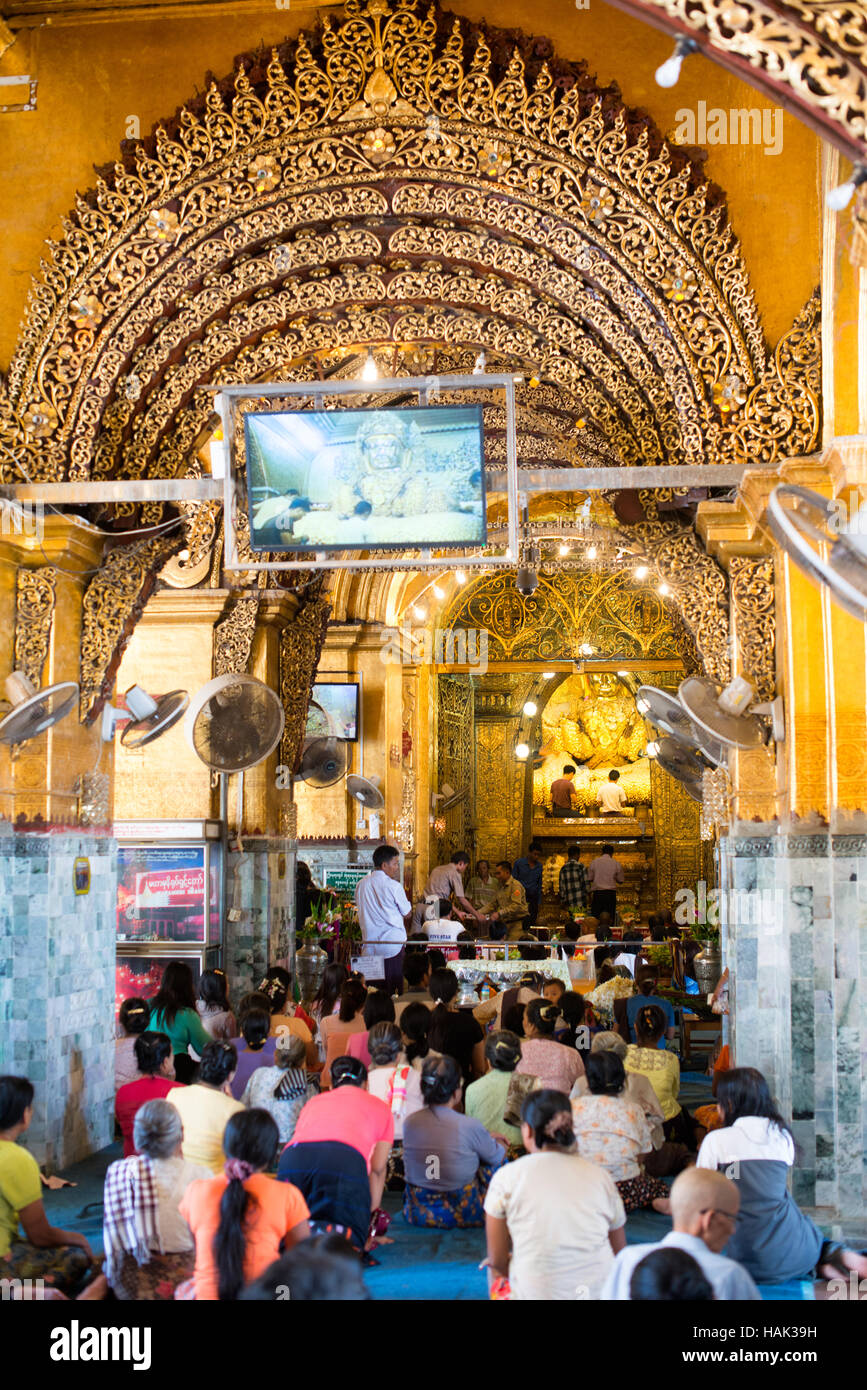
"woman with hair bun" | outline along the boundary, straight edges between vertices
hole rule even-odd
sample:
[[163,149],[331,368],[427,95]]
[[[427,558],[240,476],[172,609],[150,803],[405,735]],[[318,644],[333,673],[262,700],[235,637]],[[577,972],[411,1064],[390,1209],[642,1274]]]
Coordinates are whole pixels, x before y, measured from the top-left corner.
[[589,1094],[572,1101],[572,1111],[578,1149],[581,1156],[602,1165],[615,1182],[627,1213],[646,1207],[668,1214],[671,1208],[668,1189],[663,1182],[646,1174],[642,1164],[652,1151],[653,1141],[650,1127],[641,1106],[626,1096],[626,1074],[621,1059],[612,1051],[603,1050],[589,1055],[586,1064],[586,1077]]
[[408,1224],[448,1229],[481,1226],[484,1222],[483,1201],[492,1172],[505,1161],[505,1149],[475,1118],[458,1112],[462,1094],[461,1068],[453,1056],[428,1057],[422,1066],[421,1081],[424,1109],[408,1117],[404,1125],[404,1161],[406,1180],[403,1213]]
[[178,1207],[193,1233],[196,1249],[194,1284],[196,1301],[235,1301],[246,1284],[258,1278],[286,1250],[309,1236],[307,1203],[295,1187],[265,1175],[273,1165],[278,1143],[278,1127],[272,1116],[263,1110],[253,1109],[234,1114],[227,1124],[223,1139],[225,1162],[223,1175],[191,1183]]
[[558,1008],[545,998],[534,998],[526,1005],[524,1021],[524,1038],[521,1059],[517,1067],[518,1073],[538,1076],[541,1087],[564,1092],[568,1095],[578,1078],[584,1075],[584,1064],[576,1050],[555,1041],[554,1035],[560,1016]]
[[686,1144],[693,1152],[697,1146],[692,1120],[680,1105],[677,1098],[680,1087],[680,1068],[677,1056],[660,1045],[668,1023],[662,1008],[649,1004],[641,1007],[635,1016],[633,1024],[637,1042],[628,1046],[624,1066],[626,1072],[646,1076],[658,1098],[663,1114],[663,1131],[666,1139]]
[[138,1063],[135,1053],[135,1041],[138,1036],[148,1030],[151,1008],[150,1004],[142,998],[126,998],[120,1006],[118,1020],[124,1035],[117,1038],[115,1052],[115,1092],[123,1086],[139,1079]]
[[222,970],[216,968],[204,971],[198,985],[197,1009],[204,1027],[212,1039],[229,1041],[237,1035],[237,1021],[231,1010],[228,998],[226,973]]
[[401,1031],[396,1023],[385,1020],[376,1023],[371,1027],[368,1037],[368,1048],[371,1060],[371,1066],[368,1075],[368,1091],[386,1103],[391,1111],[394,1122],[394,1146],[402,1145],[405,1119],[424,1108],[424,1101],[421,1090],[420,1071],[412,1066],[403,1052]]
[[512,1148],[521,1145],[521,1131],[517,1126],[507,1123],[504,1117],[511,1081],[522,1055],[522,1041],[516,1034],[505,1029],[488,1034],[485,1043],[485,1056],[489,1069],[485,1076],[474,1082],[466,1090],[465,1113],[482,1122],[490,1133],[503,1136]]
[[548,1089],[533,1092],[523,1103],[521,1131],[527,1154],[497,1171],[491,1181],[485,1201],[487,1260],[491,1297],[518,1300],[570,1300],[596,1298],[612,1266],[615,1254],[625,1247],[625,1210],[613,1180],[603,1168],[576,1155],[570,1103],[567,1094]]

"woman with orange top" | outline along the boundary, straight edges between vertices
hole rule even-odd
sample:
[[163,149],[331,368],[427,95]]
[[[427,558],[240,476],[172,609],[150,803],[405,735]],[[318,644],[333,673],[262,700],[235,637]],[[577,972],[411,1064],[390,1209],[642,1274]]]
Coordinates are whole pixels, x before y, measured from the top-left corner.
[[191,1182],[178,1207],[194,1236],[196,1251],[194,1285],[195,1301],[235,1301],[244,1286],[259,1277],[284,1251],[309,1237],[308,1208],[303,1197],[296,1187],[265,1175],[274,1162],[278,1143],[278,1126],[270,1114],[254,1108],[234,1115],[227,1124],[223,1142],[226,1161],[224,1175]]

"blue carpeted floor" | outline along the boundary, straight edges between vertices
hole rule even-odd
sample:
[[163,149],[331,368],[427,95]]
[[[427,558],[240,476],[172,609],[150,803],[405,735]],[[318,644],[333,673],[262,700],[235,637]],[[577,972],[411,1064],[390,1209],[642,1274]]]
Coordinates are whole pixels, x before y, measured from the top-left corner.
[[[365,1279],[374,1299],[415,1300],[484,1300],[488,1297],[486,1273],[478,1268],[485,1254],[484,1230],[446,1231],[424,1230],[407,1226],[400,1213],[401,1200],[398,1194],[387,1194],[385,1204],[393,1218],[389,1233],[395,1243],[378,1251],[379,1265],[366,1271]],[[102,1252],[102,1214],[101,1203],[104,1175],[108,1164],[121,1156],[121,1146],[118,1142],[63,1173],[78,1186],[53,1192],[43,1191],[49,1220],[55,1225],[84,1232],[95,1252]],[[670,1229],[670,1219],[649,1209],[632,1214],[627,1221],[627,1239],[630,1244],[660,1240]],[[690,1109],[711,1099],[707,1077],[698,1073],[683,1072],[680,1099]],[[807,1281],[762,1287],[763,1299],[797,1301],[813,1298],[813,1285]]]

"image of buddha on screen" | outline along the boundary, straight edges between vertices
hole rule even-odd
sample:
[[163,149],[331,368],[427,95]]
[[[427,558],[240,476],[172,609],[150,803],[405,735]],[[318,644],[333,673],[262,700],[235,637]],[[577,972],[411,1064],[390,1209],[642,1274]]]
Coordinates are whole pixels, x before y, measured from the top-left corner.
[[371,411],[353,410],[247,415],[247,459],[253,549],[408,547],[431,544],[479,544],[485,537],[481,410],[476,407],[414,407]]

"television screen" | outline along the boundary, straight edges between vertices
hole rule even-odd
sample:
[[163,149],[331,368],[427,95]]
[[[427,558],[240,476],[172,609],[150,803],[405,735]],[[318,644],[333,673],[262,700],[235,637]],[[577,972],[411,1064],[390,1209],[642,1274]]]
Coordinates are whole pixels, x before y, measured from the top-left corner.
[[404,548],[484,545],[486,534],[482,408],[445,406],[290,412],[248,413],[245,417],[247,472],[251,548],[255,551]]
[[143,941],[206,942],[207,906],[205,892],[205,850],[203,846],[144,846],[121,846],[118,851],[118,879],[116,921],[118,942]]
[[331,737],[354,742],[358,737],[358,683],[317,683],[313,685],[312,700],[318,708],[311,707],[307,716],[306,737]]

